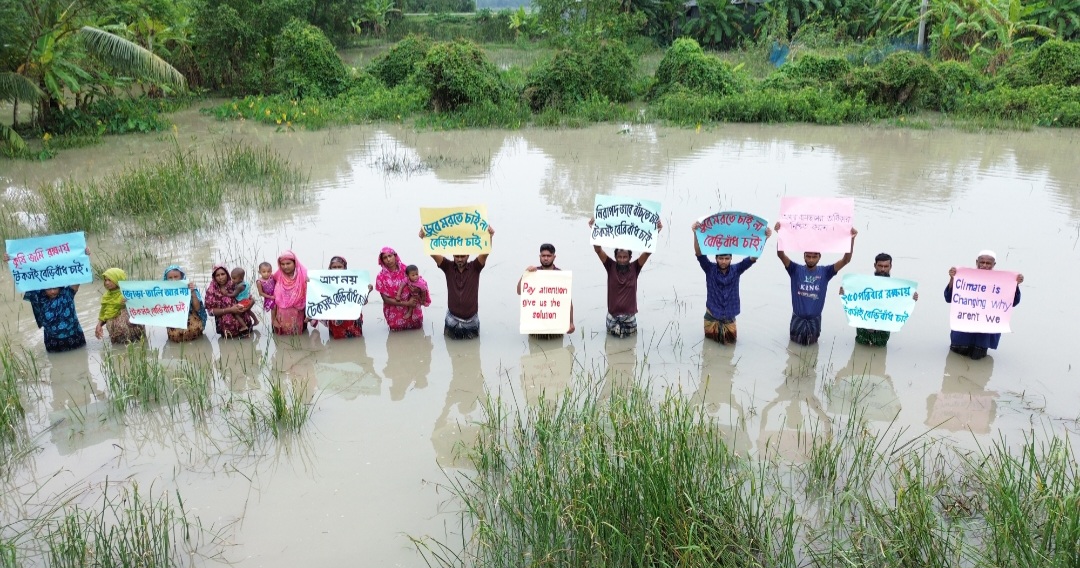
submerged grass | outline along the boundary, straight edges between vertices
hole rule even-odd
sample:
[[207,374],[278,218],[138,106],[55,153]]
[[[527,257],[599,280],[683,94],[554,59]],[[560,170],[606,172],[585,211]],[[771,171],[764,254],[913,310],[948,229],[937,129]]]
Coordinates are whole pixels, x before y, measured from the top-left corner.
[[304,395],[305,385],[298,386],[287,380],[280,378],[275,378],[268,381],[267,388],[259,390],[256,396],[235,397],[230,400],[227,406],[226,420],[229,428],[235,438],[249,446],[254,446],[266,433],[277,439],[301,433],[307,424],[313,409],[314,401],[308,401]]
[[156,496],[142,495],[136,484],[117,495],[105,495],[101,505],[93,508],[74,506],[67,508],[59,518],[52,521],[44,538],[48,551],[49,566],[56,568],[82,568],[88,566],[104,568],[137,566],[147,568],[187,566],[187,559],[204,544],[204,538],[208,533],[197,519],[189,517],[179,493],[175,493],[175,504],[166,492]]
[[29,205],[44,215],[45,228],[51,232],[82,230],[97,233],[105,232],[116,224],[133,224],[145,235],[166,235],[203,228],[220,215],[227,201],[241,207],[268,208],[281,207],[302,200],[305,175],[288,161],[269,150],[237,145],[218,149],[207,158],[179,149],[159,161],[142,164],[106,178],[84,182],[68,181],[43,186]]
[[761,458],[740,457],[724,444],[722,426],[699,405],[670,393],[658,402],[646,386],[624,385],[613,388],[608,401],[591,392],[564,394],[562,398],[524,410],[490,398],[485,405],[487,419],[470,454],[476,472],[449,474],[449,489],[463,505],[459,545],[422,538],[414,541],[430,564],[442,566],[702,566],[775,567],[818,566],[984,568],[1007,566],[1080,566],[1080,479],[1073,450],[1066,439],[1051,435],[1041,443],[1031,433],[1017,449],[1001,441],[977,452],[961,451],[943,441],[870,426],[861,415],[857,400],[835,429],[810,431],[803,463],[789,463],[767,449]]
[[104,355],[101,366],[109,394],[109,402],[114,412],[122,414],[135,407],[164,407],[172,414],[186,406],[194,419],[204,418],[211,409],[213,371],[206,365],[186,360],[180,361],[179,371],[164,364],[159,357],[157,351],[151,348],[144,342],[129,344],[123,351],[111,352]]
[[37,362],[33,355],[26,351],[18,352],[6,341],[0,344],[0,470],[4,469],[11,456],[15,455],[19,445],[26,441],[27,434],[25,421],[26,409],[22,398],[20,382],[37,378],[40,372]]

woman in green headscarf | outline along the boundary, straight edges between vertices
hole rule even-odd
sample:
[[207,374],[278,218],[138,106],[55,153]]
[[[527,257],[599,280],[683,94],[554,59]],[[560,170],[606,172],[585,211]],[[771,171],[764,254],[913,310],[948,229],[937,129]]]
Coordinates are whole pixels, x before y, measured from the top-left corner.
[[127,276],[125,272],[118,268],[111,268],[103,272],[104,287],[106,291],[101,300],[101,307],[95,334],[98,339],[102,339],[104,329],[108,329],[110,340],[115,344],[135,342],[144,338],[145,334],[144,326],[130,323],[123,295],[119,287],[119,282],[126,280]]

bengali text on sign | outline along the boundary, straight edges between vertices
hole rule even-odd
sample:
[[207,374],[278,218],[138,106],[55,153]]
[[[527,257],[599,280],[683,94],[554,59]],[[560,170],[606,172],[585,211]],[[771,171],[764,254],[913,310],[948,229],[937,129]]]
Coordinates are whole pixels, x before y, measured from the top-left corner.
[[843,276],[843,308],[850,326],[859,328],[895,332],[900,330],[914,312],[915,302],[914,296],[917,291],[917,283],[909,280],[888,277],[852,274]]
[[6,240],[6,252],[9,257],[8,263],[16,288],[20,292],[62,287],[92,282],[93,273],[87,253],[84,232],[71,233],[12,240]]
[[420,208],[421,223],[425,233],[424,241],[426,254],[444,256],[489,254],[491,247],[491,238],[488,232],[488,219],[485,205],[443,208]]
[[355,320],[361,317],[363,305],[367,304],[371,280],[369,271],[364,270],[310,270],[308,276],[306,303],[306,313],[309,318],[315,320]]
[[854,200],[850,198],[785,197],[781,199],[780,217],[781,229],[778,233],[778,250],[828,253],[846,253],[851,251],[851,229],[853,225],[854,209]]
[[597,195],[594,204],[594,223],[592,229],[592,244],[602,246],[640,252],[656,252],[656,237],[659,230],[661,206],[660,202],[603,195]]
[[725,254],[759,257],[763,251],[767,239],[766,232],[768,221],[763,218],[747,213],[732,211],[726,211],[711,215],[701,220],[698,228],[695,233],[702,254],[706,256]]
[[135,324],[183,329],[187,327],[191,298],[191,292],[187,281],[120,281],[119,286],[124,298],[131,322]]

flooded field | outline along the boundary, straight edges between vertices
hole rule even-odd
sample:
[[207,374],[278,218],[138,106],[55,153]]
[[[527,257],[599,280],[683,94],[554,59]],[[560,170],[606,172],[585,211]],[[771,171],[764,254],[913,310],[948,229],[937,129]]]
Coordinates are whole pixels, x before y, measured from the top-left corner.
[[[568,385],[617,380],[639,381],[701,402],[728,428],[736,450],[753,454],[771,442],[795,462],[807,432],[824,430],[847,410],[852,377],[868,375],[865,417],[914,437],[928,432],[971,448],[1001,437],[1018,444],[1026,432],[1075,436],[1079,391],[1074,340],[1080,309],[1062,293],[1080,279],[1080,133],[1069,130],[977,133],[845,127],[731,125],[700,131],[644,126],[599,125],[580,130],[418,132],[386,125],[309,132],[281,132],[245,122],[218,123],[192,110],[173,115],[179,147],[209,152],[218,144],[242,141],[272,148],[309,173],[310,196],[303,204],[155,242],[91,234],[93,259],[142,259],[127,271],[134,278],[158,278],[167,264],[180,263],[204,290],[214,263],[254,267],[290,248],[309,269],[324,268],[335,254],[376,275],[378,249],[390,245],[431,282],[434,300],[421,331],[388,333],[378,299],[365,309],[364,338],[329,342],[325,328],[285,342],[262,331],[254,339],[167,344],[163,330],[152,330],[150,342],[167,366],[183,359],[216,363],[215,397],[261,389],[270,367],[282,370],[315,403],[307,430],[291,440],[238,444],[222,424],[201,424],[182,413],[131,411],[119,417],[107,411],[108,390],[100,367],[110,347],[92,338],[86,350],[47,357],[28,304],[15,294],[9,272],[0,273],[0,315],[6,336],[35,354],[44,379],[27,391],[30,429],[38,448],[2,480],[0,526],[18,522],[60,498],[92,500],[107,479],[182,495],[186,510],[226,537],[219,557],[199,561],[257,567],[313,565],[423,566],[409,537],[442,537],[457,530],[456,506],[440,486],[449,470],[469,468],[454,447],[468,442],[482,416],[478,398],[489,392],[527,404]],[[691,222],[721,209],[737,209],[776,219],[782,196],[844,196],[856,199],[854,260],[844,273],[872,273],[874,254],[893,254],[893,275],[919,281],[921,298],[909,323],[883,350],[856,346],[832,282],[819,346],[803,348],[788,342],[789,282],[773,246],[743,278],[737,347],[703,343],[704,278],[693,255]],[[598,192],[661,200],[665,230],[639,281],[639,334],[632,340],[609,339],[604,331],[606,277],[589,243],[588,218]],[[419,207],[485,203],[497,235],[481,284],[479,341],[449,342],[442,337],[445,283],[418,240]],[[978,250],[996,249],[999,269],[1024,273],[1023,296],[999,350],[979,362],[948,353],[948,306],[941,297],[950,266],[973,266]],[[176,147],[171,134],[111,137],[100,147],[65,151],[47,163],[0,161],[0,185],[9,199],[61,178],[92,179],[164,154]],[[555,244],[558,267],[573,271],[576,333],[560,341],[531,341],[519,334],[515,282],[545,241]],[[91,336],[102,291],[100,279],[80,290],[77,302],[83,327]]]

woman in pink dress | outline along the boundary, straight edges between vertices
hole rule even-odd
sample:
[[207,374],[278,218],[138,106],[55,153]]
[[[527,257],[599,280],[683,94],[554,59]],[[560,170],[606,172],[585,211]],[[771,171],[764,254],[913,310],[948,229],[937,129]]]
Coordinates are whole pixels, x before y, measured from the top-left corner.
[[276,306],[276,313],[273,319],[273,329],[275,334],[282,335],[298,335],[303,333],[307,330],[306,321],[306,303],[307,271],[292,251],[286,250],[278,258],[278,270],[272,275],[275,282],[274,291],[274,302]]
[[416,298],[410,298],[409,287],[404,285],[408,283],[406,267],[392,248],[384,247],[381,251],[378,260],[381,270],[376,280],[376,290],[382,295],[384,316],[391,331],[415,329],[421,329],[423,322],[422,307]]

